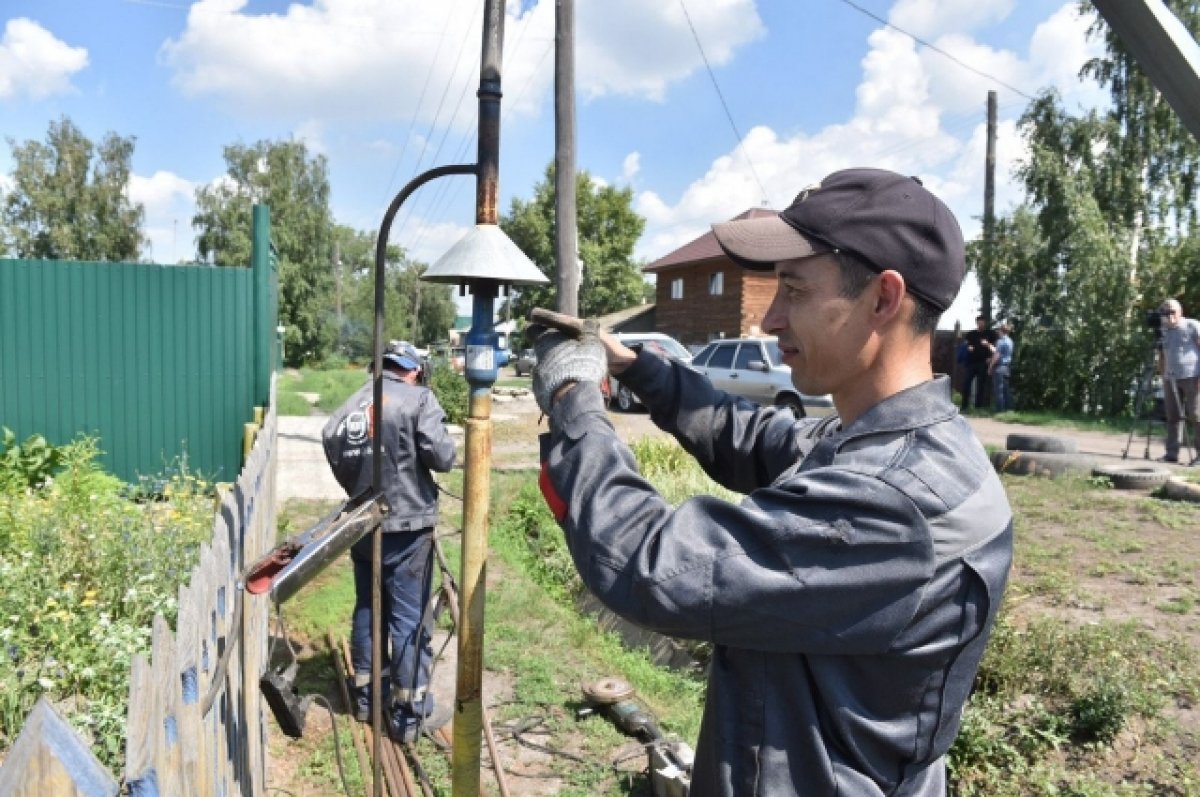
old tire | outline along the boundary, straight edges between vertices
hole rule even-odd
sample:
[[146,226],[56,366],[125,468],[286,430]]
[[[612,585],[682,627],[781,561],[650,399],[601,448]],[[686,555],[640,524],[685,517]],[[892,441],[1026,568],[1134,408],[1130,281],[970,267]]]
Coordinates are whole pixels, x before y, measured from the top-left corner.
[[1006,439],[1006,448],[1012,451],[1040,452],[1051,453],[1076,454],[1078,450],[1076,442],[1071,439],[1056,436],[1013,433],[1008,435]]
[[1106,466],[1093,469],[1093,475],[1108,478],[1115,489],[1135,490],[1142,489],[1151,489],[1165,483],[1171,476],[1171,471],[1165,468],[1150,466]]
[[1200,503],[1200,484],[1185,481],[1177,477],[1171,477],[1163,483],[1163,495],[1169,499]]
[[990,458],[994,468],[1000,473],[1015,475],[1033,475],[1053,478],[1068,473],[1089,473],[1096,465],[1093,458],[1073,453],[1002,450],[992,453]]

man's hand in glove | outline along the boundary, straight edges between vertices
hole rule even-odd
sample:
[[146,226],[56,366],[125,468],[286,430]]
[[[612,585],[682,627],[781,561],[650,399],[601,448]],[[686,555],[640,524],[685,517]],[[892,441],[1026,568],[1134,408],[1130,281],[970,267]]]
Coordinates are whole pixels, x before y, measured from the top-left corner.
[[527,328],[526,335],[532,342],[537,358],[537,364],[533,370],[532,386],[536,401],[543,412],[549,414],[557,393],[564,386],[579,382],[592,382],[598,384],[607,377],[608,369],[605,348],[599,337],[598,327],[594,321],[583,322],[583,333],[576,339],[558,330],[535,324]]

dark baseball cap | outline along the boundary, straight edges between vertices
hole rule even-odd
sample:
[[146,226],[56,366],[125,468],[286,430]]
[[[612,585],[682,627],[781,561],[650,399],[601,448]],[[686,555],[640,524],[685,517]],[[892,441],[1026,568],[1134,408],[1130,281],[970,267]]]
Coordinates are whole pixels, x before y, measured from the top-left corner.
[[803,189],[790,206],[777,215],[743,219],[711,225],[718,242],[728,256],[743,267],[755,270],[771,270],[776,262],[831,252],[847,252],[875,271],[893,270],[903,275],[908,291],[944,312],[957,296],[966,269],[962,232],[950,209],[915,178],[880,169],[855,168],[834,172],[815,185]]
[[420,357],[412,345],[404,342],[392,341],[383,355],[384,360],[406,370],[416,370],[420,368]]

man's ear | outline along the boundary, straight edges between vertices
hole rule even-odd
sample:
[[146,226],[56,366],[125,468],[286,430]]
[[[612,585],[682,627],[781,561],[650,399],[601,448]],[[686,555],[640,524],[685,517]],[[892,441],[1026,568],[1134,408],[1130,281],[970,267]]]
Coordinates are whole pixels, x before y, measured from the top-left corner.
[[902,275],[893,270],[886,270],[880,273],[876,282],[877,286],[875,306],[873,312],[879,323],[887,323],[895,319],[900,314],[906,292],[906,284]]

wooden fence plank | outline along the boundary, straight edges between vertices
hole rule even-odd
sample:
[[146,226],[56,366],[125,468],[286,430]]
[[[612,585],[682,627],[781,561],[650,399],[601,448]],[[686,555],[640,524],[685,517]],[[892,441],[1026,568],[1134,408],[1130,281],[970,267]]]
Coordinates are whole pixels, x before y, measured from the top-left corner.
[[157,730],[156,758],[160,789],[163,794],[183,795],[182,754],[179,741],[179,712],[181,687],[175,637],[162,614],[155,616],[152,629],[153,639],[152,669],[155,689],[158,701],[159,726]]
[[0,795],[7,797],[114,797],[118,791],[117,783],[74,730],[53,708],[44,695],[35,706],[0,768]]
[[158,794],[158,774],[155,768],[157,713],[157,700],[150,667],[143,656],[135,653],[131,662],[129,703],[127,725],[126,780],[132,795],[142,794],[153,795]]
[[180,587],[177,600],[178,612],[176,627],[176,674],[179,693],[178,720],[178,736],[181,755],[182,797],[195,797],[201,793],[199,779],[199,762],[202,758],[201,747],[203,740],[200,730],[200,669],[198,653],[198,605],[200,597],[192,591],[196,570],[188,584]]

